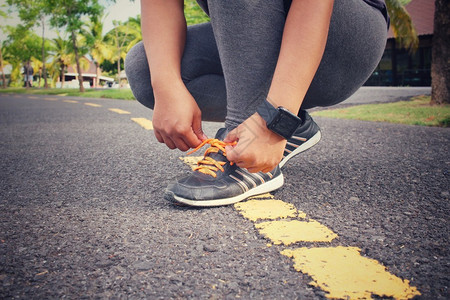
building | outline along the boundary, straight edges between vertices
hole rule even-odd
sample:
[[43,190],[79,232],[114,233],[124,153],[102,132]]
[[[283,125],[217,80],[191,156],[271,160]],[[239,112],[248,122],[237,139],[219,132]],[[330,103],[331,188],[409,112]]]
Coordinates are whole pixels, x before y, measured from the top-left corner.
[[[109,82],[114,82],[114,79],[109,77],[99,75],[101,72],[100,68],[97,75],[97,70],[95,65],[93,61],[89,60],[89,68],[86,70],[82,70],[83,81],[83,85],[88,88],[91,87],[95,87],[95,80],[98,75],[99,81],[99,87],[103,86]],[[68,88],[72,87],[76,88],[79,86],[78,79],[78,73],[76,70],[76,66],[69,66],[66,73],[64,74],[65,78],[64,77],[65,82],[64,87],[68,87]]]
[[434,1],[430,0],[413,0],[405,6],[411,17],[419,38],[419,45],[417,50],[413,54],[407,50],[399,47],[394,38],[392,30],[389,30],[387,43],[385,51],[380,63],[374,73],[365,84],[371,86],[431,86],[431,64],[432,42],[434,23],[434,14],[435,8]]

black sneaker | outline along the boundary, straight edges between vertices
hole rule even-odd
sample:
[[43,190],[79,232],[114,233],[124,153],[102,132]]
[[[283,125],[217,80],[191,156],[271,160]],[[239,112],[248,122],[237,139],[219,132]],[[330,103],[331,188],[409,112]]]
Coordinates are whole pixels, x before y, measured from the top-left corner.
[[[229,162],[226,157],[225,146],[228,145],[220,139],[215,138],[206,140],[198,147],[193,152],[199,149],[206,144],[212,145],[205,151],[204,158],[198,162],[198,166],[193,173],[189,176],[179,180],[175,183],[168,186],[164,197],[168,200],[185,205],[202,207],[227,205],[239,202],[248,198],[256,195],[270,192],[279,188],[283,185],[284,179],[279,167],[268,173],[252,173]],[[224,129],[221,129],[216,136],[224,138]]]
[[319,142],[321,138],[321,134],[320,129],[310,116],[305,110],[301,110],[299,116],[303,122],[297,129],[291,138],[287,142],[286,147],[284,151],[283,158],[279,165],[280,168],[284,166],[286,162],[298,154],[305,151],[313,146]]

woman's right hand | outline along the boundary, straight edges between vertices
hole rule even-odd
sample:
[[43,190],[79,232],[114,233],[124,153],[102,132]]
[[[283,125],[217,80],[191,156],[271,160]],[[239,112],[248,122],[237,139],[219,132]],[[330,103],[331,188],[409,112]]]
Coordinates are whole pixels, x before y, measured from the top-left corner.
[[154,87],[155,105],[153,115],[153,124],[155,136],[160,143],[165,143],[171,149],[177,148],[182,151],[186,151],[199,145],[203,140],[208,139],[203,132],[201,124],[201,112],[195,100],[182,82],[180,83],[174,83],[170,86],[160,87]]

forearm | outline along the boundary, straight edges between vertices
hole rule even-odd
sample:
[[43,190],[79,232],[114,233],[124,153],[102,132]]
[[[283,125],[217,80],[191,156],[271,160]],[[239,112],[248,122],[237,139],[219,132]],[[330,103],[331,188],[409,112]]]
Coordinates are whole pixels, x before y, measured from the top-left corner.
[[182,0],[141,0],[141,20],[143,40],[151,74],[152,85],[154,89],[166,85],[169,83],[181,82],[181,74],[180,70],[181,60],[183,54],[186,36],[186,22],[184,17],[183,6],[184,4]]
[[268,95],[269,100],[276,106],[284,106],[292,112],[298,112],[308,89],[320,63],[325,48],[334,0],[293,0],[287,18],[283,34],[282,43],[278,60]]

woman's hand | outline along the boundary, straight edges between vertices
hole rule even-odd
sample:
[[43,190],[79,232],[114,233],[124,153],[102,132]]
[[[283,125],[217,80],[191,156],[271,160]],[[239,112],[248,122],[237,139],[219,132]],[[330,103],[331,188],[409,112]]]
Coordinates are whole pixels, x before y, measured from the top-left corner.
[[249,118],[228,134],[224,141],[229,142],[238,141],[234,147],[230,146],[226,146],[227,159],[232,162],[236,163],[240,168],[245,168],[250,172],[255,173],[260,171],[265,172],[271,172],[281,161],[286,144],[286,140],[268,129],[264,120],[259,114],[255,113]]
[[154,132],[156,137],[159,142],[164,143],[171,149],[177,148],[182,151],[186,151],[199,145],[206,137],[202,130],[201,123],[201,112],[195,100],[186,88],[182,82],[165,88],[158,88],[154,89],[155,101],[153,120]]

